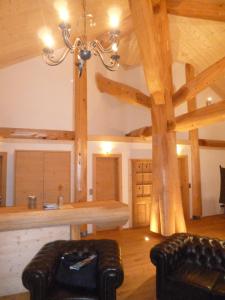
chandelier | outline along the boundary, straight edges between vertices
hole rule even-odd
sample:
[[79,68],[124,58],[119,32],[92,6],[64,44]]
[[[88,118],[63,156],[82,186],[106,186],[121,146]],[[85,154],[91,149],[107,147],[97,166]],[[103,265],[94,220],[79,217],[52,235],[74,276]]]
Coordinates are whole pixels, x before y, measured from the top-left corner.
[[93,55],[98,56],[103,64],[107,69],[111,71],[115,71],[118,69],[120,56],[118,55],[119,37],[120,31],[115,29],[108,32],[109,45],[105,48],[100,41],[96,39],[94,40],[88,41],[87,36],[87,19],[91,15],[86,13],[86,0],[82,0],[83,8],[83,35],[74,39],[73,43],[70,39],[71,33],[71,26],[66,20],[59,24],[59,29],[61,30],[62,38],[64,42],[65,46],[63,51],[60,55],[56,55],[54,49],[50,47],[45,47],[43,50],[43,58],[46,63],[51,66],[56,66],[63,62],[69,53],[77,53],[77,61],[76,65],[79,70],[79,76],[81,76],[84,65]]

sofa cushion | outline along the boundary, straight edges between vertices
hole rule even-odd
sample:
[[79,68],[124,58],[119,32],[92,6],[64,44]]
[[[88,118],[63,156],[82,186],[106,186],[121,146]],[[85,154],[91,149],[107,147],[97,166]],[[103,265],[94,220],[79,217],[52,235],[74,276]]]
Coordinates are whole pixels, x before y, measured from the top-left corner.
[[175,271],[169,276],[171,280],[188,283],[190,285],[196,286],[202,288],[206,290],[211,291],[216,283],[218,278],[219,278],[221,273],[219,271],[213,270],[208,270],[207,268],[196,265],[190,264],[191,263],[187,263],[183,264]]
[[48,290],[48,294],[46,300],[95,300],[99,299],[97,295],[97,291],[92,290],[91,292],[88,291],[84,289],[80,289],[66,288],[57,284],[57,285],[52,286],[52,288]]
[[213,288],[212,293],[213,297],[211,298],[214,300],[220,300],[225,299],[225,274],[223,273],[221,273],[219,277],[218,277],[216,282]]
[[[201,300],[212,300],[212,291],[217,281],[221,274],[219,271],[209,270],[207,268],[196,265],[189,263],[183,263],[175,270],[168,275],[166,285],[166,289],[168,293],[172,298],[170,299]],[[177,295],[172,295],[175,291]]]

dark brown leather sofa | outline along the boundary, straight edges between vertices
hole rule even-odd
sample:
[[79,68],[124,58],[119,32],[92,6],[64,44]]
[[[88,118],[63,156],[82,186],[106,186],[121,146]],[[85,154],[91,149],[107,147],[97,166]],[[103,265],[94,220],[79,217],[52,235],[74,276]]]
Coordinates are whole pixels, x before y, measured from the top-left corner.
[[151,260],[156,267],[156,292],[158,300],[220,300],[225,299],[225,241],[188,234],[175,234],[161,243],[152,248],[150,252],[150,256]]
[[[124,276],[123,269],[121,264],[120,251],[117,242],[112,240],[83,240],[81,241],[57,241],[47,244],[43,247],[26,267],[22,275],[22,280],[24,285],[30,292],[30,300],[98,300],[116,300],[116,289],[122,284]],[[98,252],[97,275],[96,281],[97,283],[97,288],[93,290],[89,290],[76,288],[68,289],[56,283],[55,278],[56,269],[61,255],[66,252],[75,251],[88,251],[86,250]]]

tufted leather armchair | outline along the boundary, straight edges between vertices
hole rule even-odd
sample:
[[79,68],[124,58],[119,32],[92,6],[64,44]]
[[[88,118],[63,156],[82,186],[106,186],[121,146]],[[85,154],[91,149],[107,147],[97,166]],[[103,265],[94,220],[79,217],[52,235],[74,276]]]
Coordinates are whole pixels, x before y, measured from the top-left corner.
[[[71,241],[64,241],[60,240],[46,244],[42,249],[41,249],[27,266],[23,272],[22,277],[23,284],[30,292],[30,300],[98,300],[116,300],[116,289],[122,284],[124,277],[123,269],[121,263],[120,251],[117,242],[112,240],[93,240]],[[66,252],[73,251],[78,251],[81,253],[88,250],[89,251],[94,251],[98,253],[97,278],[97,288],[93,291],[82,289],[70,289],[60,286],[55,282],[55,273],[61,255]]]
[[150,252],[150,256],[151,260],[156,267],[156,292],[158,300],[220,300],[225,299],[225,241],[188,234],[175,234],[161,243],[152,248]]

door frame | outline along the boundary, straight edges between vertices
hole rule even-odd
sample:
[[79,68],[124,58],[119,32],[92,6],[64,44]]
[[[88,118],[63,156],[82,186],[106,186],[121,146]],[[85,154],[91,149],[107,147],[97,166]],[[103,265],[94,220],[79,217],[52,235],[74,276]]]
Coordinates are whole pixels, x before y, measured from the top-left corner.
[[93,201],[97,201],[96,196],[96,167],[97,159],[100,158],[114,158],[118,159],[118,196],[119,196],[118,201],[121,202],[122,202],[122,154],[100,154],[94,153],[93,156],[93,167],[92,178],[93,196]]
[[2,205],[0,205],[0,207],[2,206],[6,206],[6,194],[7,178],[7,152],[0,152],[0,156],[2,160],[2,175],[1,173],[2,182],[0,183],[2,186],[2,194],[3,198]]
[[177,156],[178,160],[181,159],[183,160],[184,164],[185,172],[187,175],[187,194],[186,192],[187,199],[187,203],[185,203],[185,208],[184,205],[183,200],[182,203],[183,209],[184,211],[186,206],[187,212],[186,218],[187,217],[186,219],[185,217],[186,221],[187,221],[191,219],[190,204],[190,196],[189,179],[189,166],[188,155],[179,155]]

